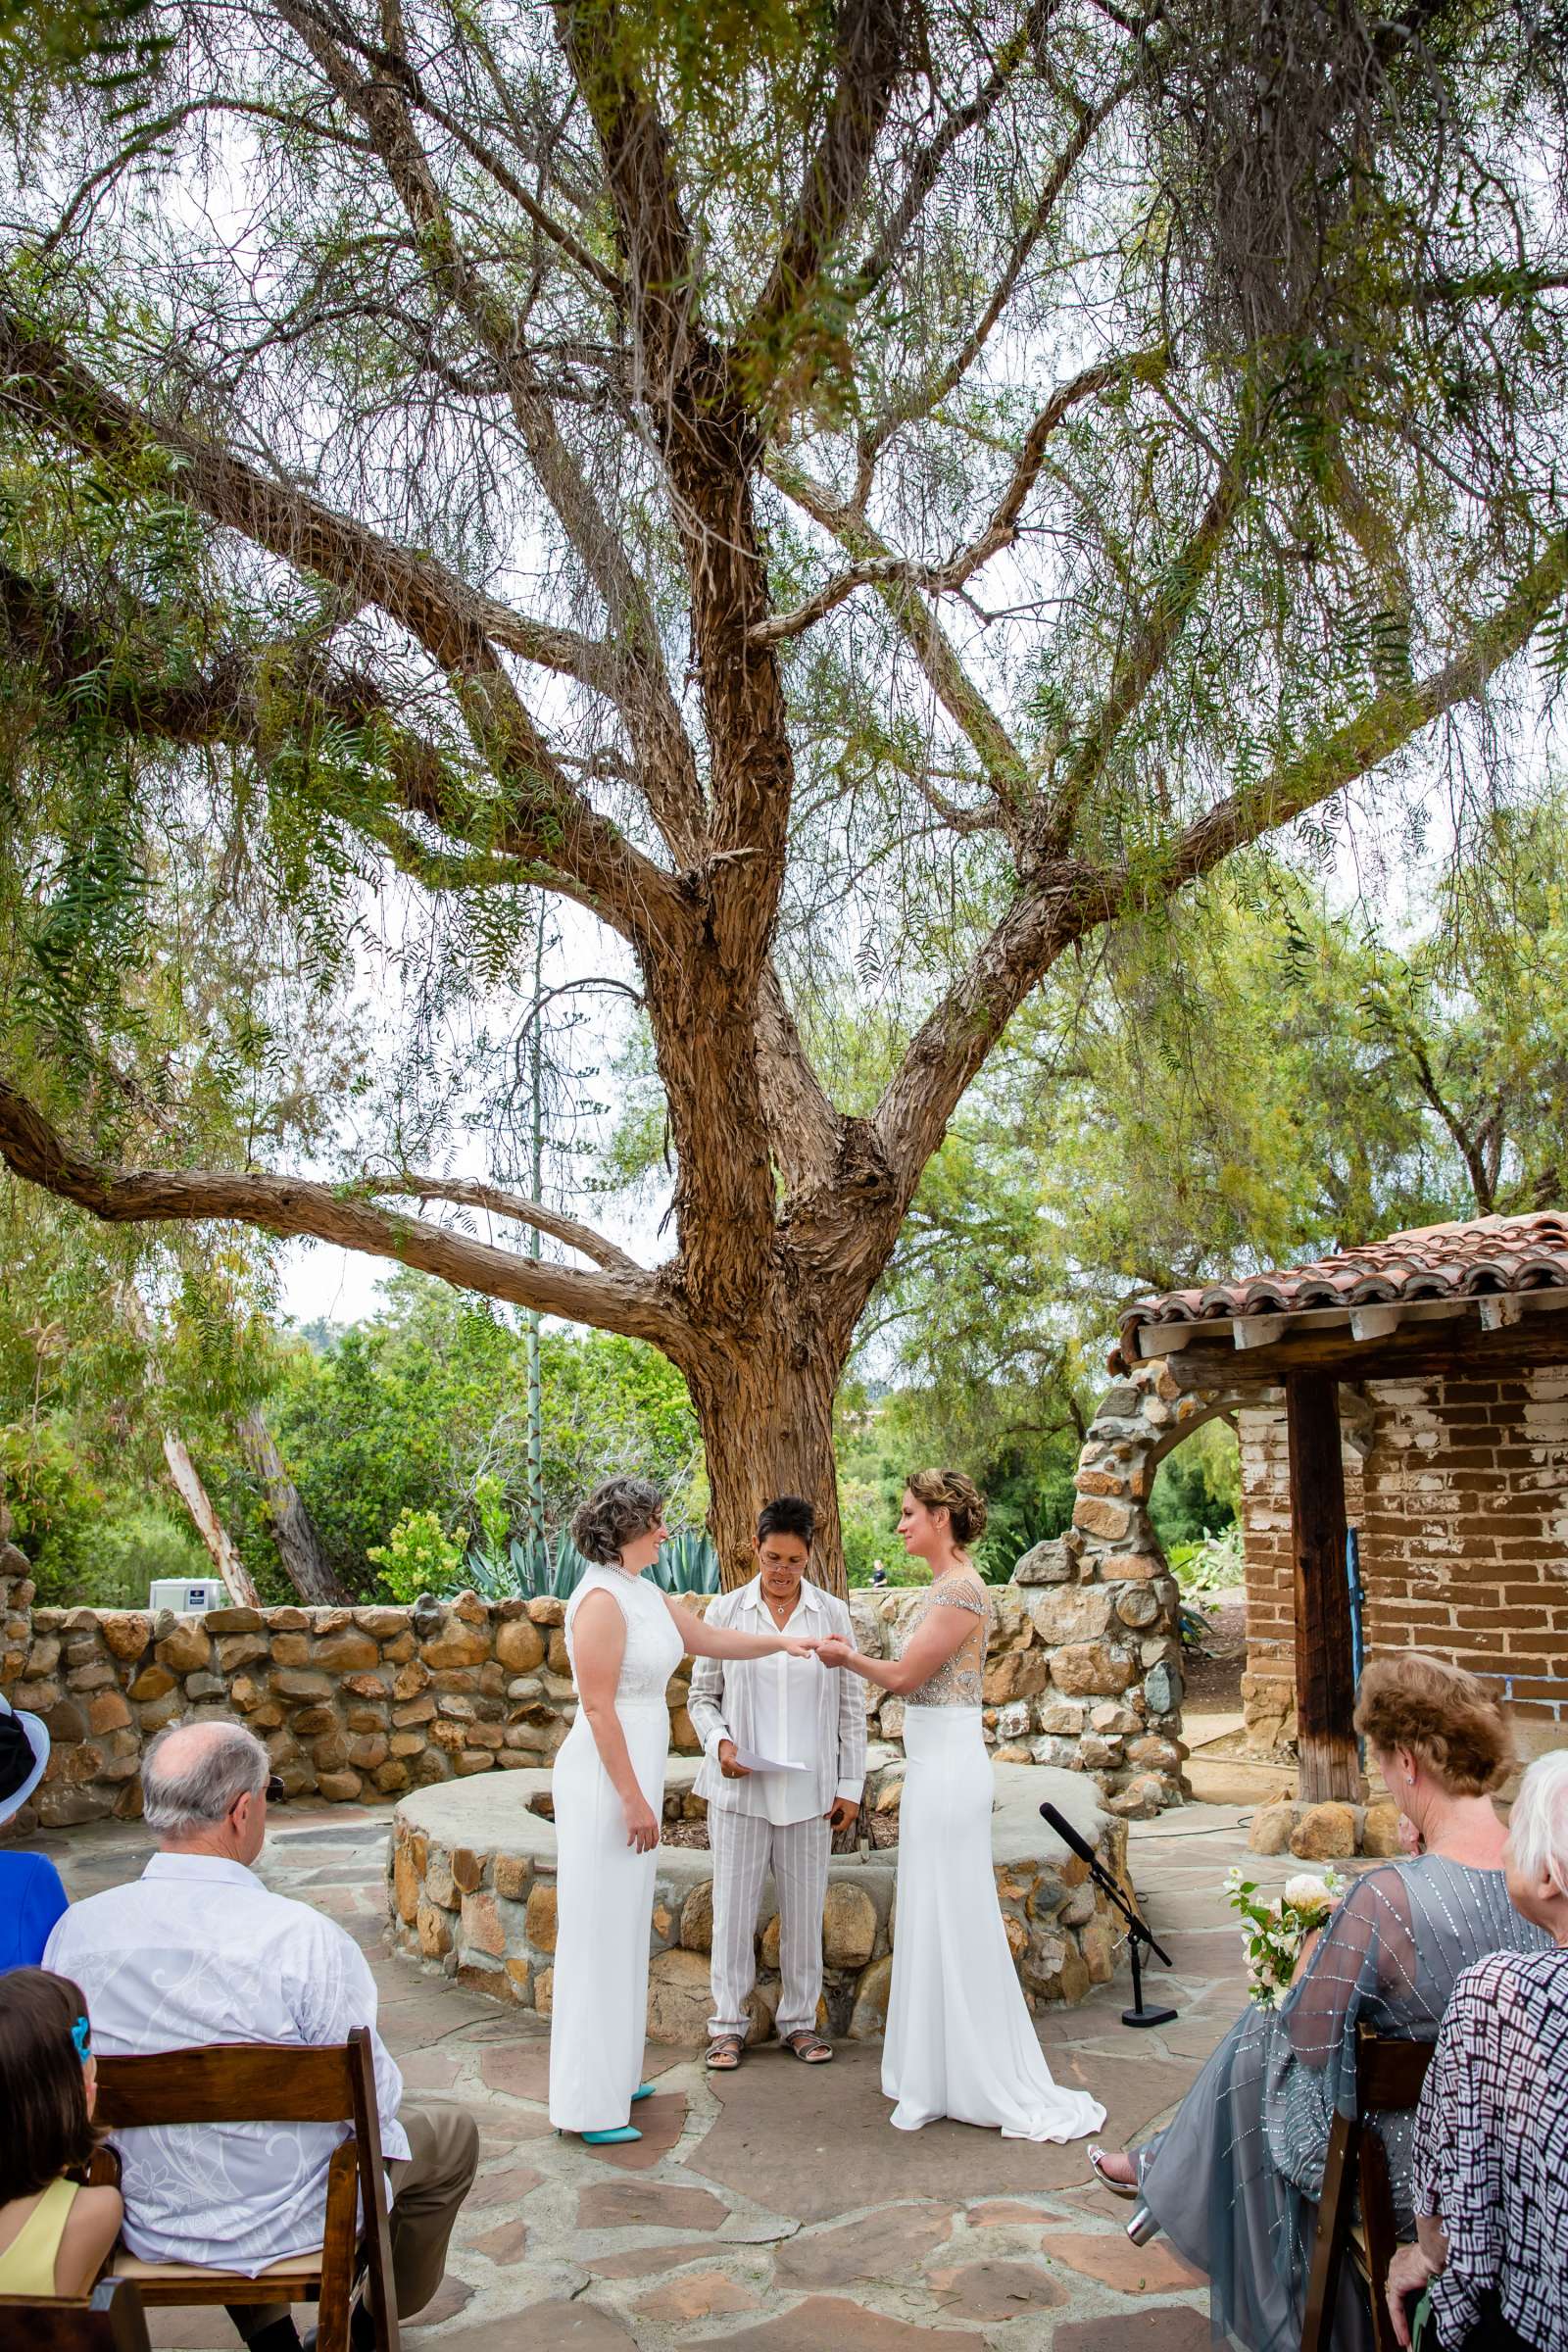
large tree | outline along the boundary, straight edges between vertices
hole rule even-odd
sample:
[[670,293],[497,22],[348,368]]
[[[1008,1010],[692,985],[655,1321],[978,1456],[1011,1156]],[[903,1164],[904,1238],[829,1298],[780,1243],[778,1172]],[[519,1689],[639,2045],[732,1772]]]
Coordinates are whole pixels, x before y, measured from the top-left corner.
[[[1023,1001],[1075,943],[1185,891],[1239,851],[1434,744],[1496,746],[1504,673],[1563,598],[1568,549],[1558,486],[1564,382],[1563,24],[1545,0],[1413,0],[1388,17],[1329,0],[1037,0],[490,5],[488,0],[206,0],[161,12],[169,48],[129,111],[23,91],[0,311],[4,571],[8,1038],[0,1147],[13,1171],[109,1221],[228,1220],[386,1255],[501,1298],[653,1342],[684,1372],[702,1425],[720,1550],[736,1566],[760,1494],[799,1488],[836,1528],[830,1406],[858,1321],[956,1106]],[[255,1118],[257,1050],[230,1003],[200,987],[187,919],[193,845],[222,922],[295,931],[327,963],[386,867],[413,878],[434,937],[472,958],[542,889],[618,940],[646,1007],[669,1127],[675,1246],[656,1267],[513,1188],[412,1163],[407,1123],[358,1140],[336,1184],[289,1172],[287,1119]],[[897,1054],[874,1099],[812,1016],[842,975],[876,995]],[[544,1259],[474,1237],[452,1208],[531,1224],[565,1254]]]

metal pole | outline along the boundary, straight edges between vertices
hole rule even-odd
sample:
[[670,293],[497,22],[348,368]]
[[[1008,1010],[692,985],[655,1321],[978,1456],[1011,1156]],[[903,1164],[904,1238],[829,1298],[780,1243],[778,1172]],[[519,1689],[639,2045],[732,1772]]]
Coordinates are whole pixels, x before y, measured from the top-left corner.
[[[542,1466],[543,1451],[540,1319],[537,1309],[528,1309],[525,1324],[525,1354],[527,1381],[527,1510],[530,1544],[542,1544],[546,1533]],[[531,1197],[537,1200],[542,1196],[543,1139],[542,974],[544,930],[544,904],[541,896],[536,912],[533,1011],[530,1048],[531,1113]],[[541,1237],[537,1228],[528,1228],[528,1252],[536,1261],[541,1255]]]

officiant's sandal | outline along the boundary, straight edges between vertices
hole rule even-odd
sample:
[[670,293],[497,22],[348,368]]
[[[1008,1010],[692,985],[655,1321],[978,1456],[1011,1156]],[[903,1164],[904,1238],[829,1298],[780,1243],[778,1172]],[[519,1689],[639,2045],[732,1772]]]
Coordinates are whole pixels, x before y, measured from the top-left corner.
[[713,2037],[707,2050],[705,2062],[708,2071],[732,2071],[738,2067],[741,2057],[742,2044],[740,2036],[720,2034]]
[[784,2046],[796,2058],[807,2064],[817,2064],[831,2061],[834,2054],[830,2044],[812,2030],[803,2028],[781,2037]]

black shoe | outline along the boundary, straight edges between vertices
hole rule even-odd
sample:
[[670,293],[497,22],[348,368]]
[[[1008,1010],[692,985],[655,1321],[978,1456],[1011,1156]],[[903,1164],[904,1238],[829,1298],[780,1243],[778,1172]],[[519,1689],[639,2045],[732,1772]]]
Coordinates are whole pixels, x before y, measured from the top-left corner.
[[[373,2318],[362,2303],[356,2303],[351,2315],[350,2328],[350,2352],[374,2352],[376,2337]],[[299,2340],[302,2352],[317,2352],[318,2328],[313,2326]]]
[[[247,2340],[247,2352],[302,2352],[301,2340],[291,2317],[268,2325]],[[310,2338],[314,2344],[315,2330]]]

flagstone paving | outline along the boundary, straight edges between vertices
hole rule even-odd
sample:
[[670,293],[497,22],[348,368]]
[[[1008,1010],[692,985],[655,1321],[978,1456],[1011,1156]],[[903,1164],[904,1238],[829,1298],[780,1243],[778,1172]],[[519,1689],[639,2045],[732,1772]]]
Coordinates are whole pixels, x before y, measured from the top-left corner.
[[[404,2332],[411,2352],[597,2352],[712,2345],[742,2352],[1204,2352],[1209,2342],[1204,2284],[1161,2242],[1135,2249],[1122,2230],[1128,2210],[1087,2179],[1083,2146],[1042,2147],[945,2122],[912,2135],[891,2132],[879,2084],[880,2044],[842,2044],[831,2068],[804,2068],[775,2046],[752,2053],[733,2077],[707,2077],[697,2051],[649,2047],[656,2095],[639,2110],[642,2143],[598,2151],[554,2135],[547,2121],[547,2030],[383,1948],[385,1812],[300,1806],[278,1820],[261,1864],[268,1883],[336,1918],[367,1951],[381,1990],[380,2026],[413,2092],[461,2099],[481,2127],[481,2171],[454,2239],[449,2275],[434,2305]],[[1246,1810],[1198,1805],[1133,1830],[1132,1870],[1156,1934],[1168,1933],[1175,1969],[1152,1971],[1152,1989],[1181,2013],[1173,2026],[1137,2034],[1119,2024],[1130,1991],[1124,1975],[1077,2008],[1038,2020],[1041,2042],[1057,2079],[1092,2087],[1108,2109],[1106,2142],[1142,2135],[1178,2102],[1245,1997],[1239,1946],[1220,1884],[1244,1849]],[[140,1827],[106,1824],[61,1833],[45,1841],[75,1899],[138,1873],[150,1844]],[[220,2311],[149,2314],[154,2352],[236,2352]],[[1253,1876],[1272,1886],[1298,1865],[1248,1857]]]

